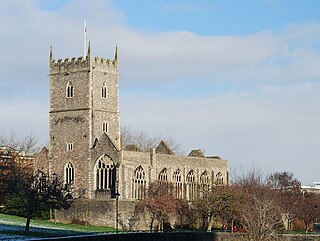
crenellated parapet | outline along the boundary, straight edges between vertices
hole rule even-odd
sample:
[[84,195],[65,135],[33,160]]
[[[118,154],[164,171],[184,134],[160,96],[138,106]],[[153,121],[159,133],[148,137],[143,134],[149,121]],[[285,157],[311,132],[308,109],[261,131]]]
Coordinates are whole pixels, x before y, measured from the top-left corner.
[[79,69],[85,71],[89,71],[90,69],[90,62],[88,58],[88,56],[85,60],[83,57],[79,57],[79,58],[74,57],[70,59],[68,58],[63,59],[65,60],[59,59],[56,61],[52,58],[50,61],[50,70],[51,74],[63,73],[67,73],[72,72],[79,71]]
[[92,66],[95,70],[100,71],[107,73],[114,73],[114,74],[118,73],[118,62],[115,60],[108,59],[97,57],[95,57],[92,63]]
[[89,44],[88,53],[85,58],[81,56],[77,58],[75,57],[71,58],[59,59],[56,61],[53,56],[52,49],[50,47],[50,74],[59,74],[63,73],[65,74],[69,74],[73,72],[84,71],[91,71],[92,69],[96,71],[100,71],[108,73],[118,74],[118,68],[119,64],[118,57],[118,50],[116,46],[115,56],[113,60],[97,57],[92,58],[91,50]]

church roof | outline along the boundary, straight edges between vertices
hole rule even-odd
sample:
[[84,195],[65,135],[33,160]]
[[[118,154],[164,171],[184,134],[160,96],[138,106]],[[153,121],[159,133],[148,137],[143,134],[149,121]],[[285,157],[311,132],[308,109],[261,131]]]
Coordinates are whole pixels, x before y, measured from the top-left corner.
[[161,141],[155,151],[157,153],[163,154],[174,155],[174,153],[167,144],[163,141]]

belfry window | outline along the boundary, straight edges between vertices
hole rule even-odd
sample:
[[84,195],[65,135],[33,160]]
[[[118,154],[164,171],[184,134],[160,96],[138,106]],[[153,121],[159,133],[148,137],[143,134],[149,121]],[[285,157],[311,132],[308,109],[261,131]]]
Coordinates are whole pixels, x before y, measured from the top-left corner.
[[114,166],[112,160],[107,156],[105,155],[98,159],[98,160],[95,166],[96,182],[96,189],[111,189],[113,185],[113,177],[112,177]]
[[137,199],[142,199],[145,197],[146,185],[146,181],[145,172],[142,167],[143,166],[139,166],[139,167],[135,169],[132,181],[132,198]]
[[196,196],[196,186],[195,177],[195,173],[192,169],[187,175],[187,200],[190,201],[194,201]]
[[173,179],[172,180],[174,185],[176,197],[177,199],[181,199],[183,198],[182,187],[182,177],[181,172],[179,169],[175,171],[173,175]]
[[101,89],[101,97],[103,98],[107,98],[108,94],[108,91],[106,83],[103,83],[103,85]]
[[108,123],[107,122],[103,122],[102,127],[103,134],[104,133],[108,133]]
[[64,177],[65,181],[64,179],[66,185],[70,185],[74,183],[74,168],[72,163],[70,161],[65,167]]
[[69,98],[73,98],[74,96],[74,89],[72,84],[70,81],[67,83],[66,90],[66,97]]

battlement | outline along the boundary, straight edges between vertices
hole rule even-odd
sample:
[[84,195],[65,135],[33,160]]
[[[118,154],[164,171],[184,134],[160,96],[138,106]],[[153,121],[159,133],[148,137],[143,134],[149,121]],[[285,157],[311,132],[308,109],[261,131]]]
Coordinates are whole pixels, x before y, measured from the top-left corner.
[[50,52],[50,68],[51,74],[78,71],[89,71],[92,69],[90,68],[102,71],[114,73],[118,72],[118,68],[117,47],[116,50],[114,60],[97,57],[92,58],[91,54],[90,47],[89,45],[87,57],[85,58],[81,56],[81,57],[76,58],[76,57],[62,59],[58,59],[57,61],[53,58],[52,49],[51,47]]

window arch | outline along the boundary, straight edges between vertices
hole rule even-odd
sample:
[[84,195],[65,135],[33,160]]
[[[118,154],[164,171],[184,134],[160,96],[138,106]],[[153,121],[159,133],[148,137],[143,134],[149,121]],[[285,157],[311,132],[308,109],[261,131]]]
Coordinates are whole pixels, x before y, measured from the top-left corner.
[[99,190],[111,189],[113,186],[113,171],[114,167],[113,162],[107,155],[103,155],[105,156],[100,157],[96,163],[95,167],[96,183],[96,189]]
[[145,172],[142,167],[143,166],[140,166],[135,169],[132,182],[132,198],[137,199],[143,199],[145,195],[146,183],[146,177]]
[[196,190],[196,184],[195,173],[192,169],[187,175],[186,179],[187,183],[187,200],[189,201],[193,201],[195,200]]
[[165,168],[163,168],[159,175],[159,181],[160,183],[164,182],[168,182],[168,170]]
[[101,90],[101,97],[103,98],[107,98],[108,94],[108,91],[106,83],[103,83]]
[[205,171],[201,174],[200,179],[200,186],[202,193],[207,193],[209,189],[209,177],[206,171]]
[[173,183],[175,190],[176,197],[177,199],[181,199],[183,198],[182,185],[182,175],[180,170],[178,169],[174,172],[173,176],[172,181],[173,179]]
[[66,90],[66,97],[69,98],[73,98],[74,94],[74,89],[72,84],[70,81],[67,83]]
[[74,182],[74,167],[72,163],[70,162],[65,165],[64,179],[66,180],[64,180],[66,185],[72,185]]
[[221,173],[222,172],[218,172],[216,175],[216,185],[223,185],[223,177]]

